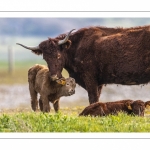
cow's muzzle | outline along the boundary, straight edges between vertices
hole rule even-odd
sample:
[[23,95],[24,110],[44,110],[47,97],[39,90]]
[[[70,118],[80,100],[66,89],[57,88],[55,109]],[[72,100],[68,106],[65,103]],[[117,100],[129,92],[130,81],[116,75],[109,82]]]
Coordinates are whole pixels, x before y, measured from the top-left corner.
[[58,79],[58,76],[56,75],[52,75],[51,78],[52,81],[54,81]]

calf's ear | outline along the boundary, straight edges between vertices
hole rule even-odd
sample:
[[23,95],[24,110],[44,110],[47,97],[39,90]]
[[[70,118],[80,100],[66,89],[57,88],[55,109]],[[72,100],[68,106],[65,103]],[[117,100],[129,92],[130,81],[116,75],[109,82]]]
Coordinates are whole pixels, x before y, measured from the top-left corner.
[[148,103],[145,107],[146,109],[150,109],[150,105]]
[[150,106],[150,101],[146,101],[145,104],[145,108]]
[[130,102],[126,102],[125,104],[129,110],[132,110],[131,105],[131,103]]
[[66,83],[66,80],[63,78],[56,80],[57,83],[63,85],[67,84]]

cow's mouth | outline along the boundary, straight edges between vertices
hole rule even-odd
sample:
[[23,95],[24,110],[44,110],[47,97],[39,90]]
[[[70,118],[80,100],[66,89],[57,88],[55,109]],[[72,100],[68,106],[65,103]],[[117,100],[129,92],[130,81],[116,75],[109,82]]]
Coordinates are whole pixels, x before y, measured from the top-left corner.
[[59,79],[57,75],[56,73],[56,75],[52,75],[51,77],[52,81],[55,81]]

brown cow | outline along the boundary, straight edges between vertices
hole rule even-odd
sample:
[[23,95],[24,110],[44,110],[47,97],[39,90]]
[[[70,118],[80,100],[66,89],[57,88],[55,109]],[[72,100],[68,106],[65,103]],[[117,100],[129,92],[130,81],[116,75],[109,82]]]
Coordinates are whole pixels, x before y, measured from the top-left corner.
[[29,69],[28,74],[29,89],[31,97],[31,106],[34,111],[36,111],[38,107],[37,95],[39,92],[40,96],[39,102],[40,110],[44,112],[48,112],[50,111],[50,107],[49,103],[50,101],[53,105],[55,111],[57,112],[59,109],[59,101],[60,97],[65,96],[69,96],[75,93],[75,89],[76,85],[75,80],[72,78],[71,77],[64,80],[63,78],[55,81],[52,81],[49,75],[49,70],[46,66],[37,64],[35,65]]
[[45,41],[41,42],[38,46],[34,47],[30,47],[19,44],[25,48],[30,50],[36,54],[43,54],[43,57],[47,63],[50,71],[51,69],[50,75],[53,80],[57,79],[62,78],[62,69],[65,68],[68,72],[71,77],[75,78],[76,82],[85,89],[87,90],[90,104],[94,103],[99,101],[100,96],[102,87],[105,84],[111,84],[134,85],[147,84],[150,80],[150,41],[150,26],[142,26],[144,27],[126,28],[117,28],[95,27],[83,28],[71,34],[72,30],[68,34],[64,34],[53,39],[51,38]]
[[89,116],[87,115],[94,116],[106,116],[111,114],[113,115],[118,114],[116,113],[123,111],[121,112],[126,112],[128,114],[132,114],[140,116],[144,116],[145,105],[143,101],[139,100],[134,101],[132,100],[120,100],[122,101],[108,102],[104,103],[98,102],[92,104],[86,107],[79,115],[80,116]]

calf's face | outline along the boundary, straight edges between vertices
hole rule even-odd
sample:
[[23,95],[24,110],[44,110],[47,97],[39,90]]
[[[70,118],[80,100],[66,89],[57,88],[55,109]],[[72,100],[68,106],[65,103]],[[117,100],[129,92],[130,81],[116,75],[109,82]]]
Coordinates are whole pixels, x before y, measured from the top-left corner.
[[64,96],[69,96],[75,94],[75,91],[76,83],[74,78],[68,77],[70,78],[67,78],[63,80],[64,79],[56,80],[57,83],[62,84],[61,90],[61,94]]

